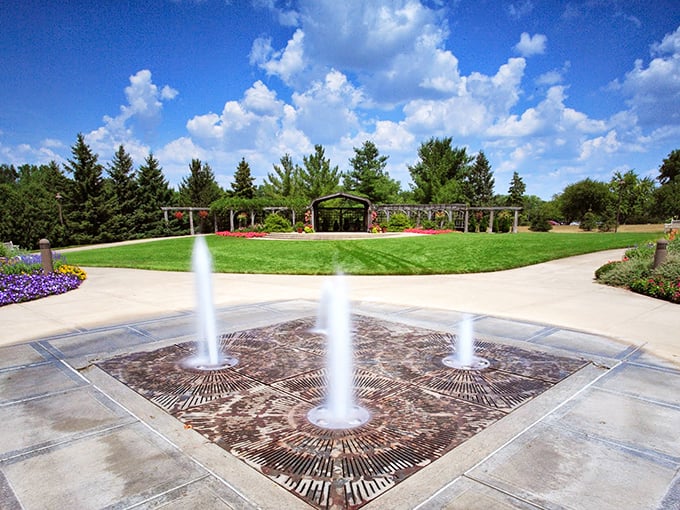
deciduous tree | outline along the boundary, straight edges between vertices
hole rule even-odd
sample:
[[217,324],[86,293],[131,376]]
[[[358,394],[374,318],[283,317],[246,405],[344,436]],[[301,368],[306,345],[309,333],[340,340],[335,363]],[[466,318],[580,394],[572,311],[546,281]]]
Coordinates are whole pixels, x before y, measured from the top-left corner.
[[674,150],[664,159],[662,164],[659,169],[659,175],[657,178],[662,185],[672,182],[676,177],[680,176],[680,150]]

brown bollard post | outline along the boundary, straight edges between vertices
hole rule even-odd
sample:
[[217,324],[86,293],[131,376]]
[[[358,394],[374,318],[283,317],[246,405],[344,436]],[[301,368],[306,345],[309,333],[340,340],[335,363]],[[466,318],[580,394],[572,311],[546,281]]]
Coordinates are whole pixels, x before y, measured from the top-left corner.
[[42,267],[45,274],[52,273],[53,271],[53,265],[52,254],[49,240],[45,239],[41,239],[39,242],[39,246],[40,250]]
[[667,250],[668,240],[664,239],[659,239],[656,245],[656,249],[654,257],[653,268],[656,268],[662,264],[663,264],[666,259],[667,255]]

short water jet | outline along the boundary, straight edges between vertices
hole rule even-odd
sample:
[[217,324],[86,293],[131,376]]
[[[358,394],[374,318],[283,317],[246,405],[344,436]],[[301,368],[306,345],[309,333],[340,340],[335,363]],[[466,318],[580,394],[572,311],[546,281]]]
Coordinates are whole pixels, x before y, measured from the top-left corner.
[[314,425],[328,429],[344,429],[355,428],[370,421],[370,412],[354,402],[353,373],[353,360],[350,311],[345,280],[341,275],[336,275],[332,282],[327,282],[323,288],[320,310],[315,331],[325,334],[327,341],[327,378],[326,399],[324,403],[310,410],[307,414],[308,420]]
[[197,352],[195,356],[185,361],[186,367],[202,370],[217,370],[233,366],[238,363],[238,359],[222,352],[218,341],[212,287],[212,259],[204,237],[198,236],[195,241],[192,256],[192,268],[195,274],[196,296],[197,337],[196,342]]
[[466,315],[459,326],[455,349],[456,352],[442,359],[442,363],[448,367],[463,370],[481,370],[489,367],[489,360],[474,355],[474,340],[472,320]]

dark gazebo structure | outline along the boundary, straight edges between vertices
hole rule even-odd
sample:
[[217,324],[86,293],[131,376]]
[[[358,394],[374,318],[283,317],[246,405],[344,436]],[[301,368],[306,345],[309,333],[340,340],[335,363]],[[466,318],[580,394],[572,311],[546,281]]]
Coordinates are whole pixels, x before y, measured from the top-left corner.
[[[370,230],[371,226],[371,203],[369,199],[341,192],[317,198],[311,202],[312,219],[311,217],[312,224],[316,232],[366,232]],[[320,204],[334,199],[342,199],[342,205],[326,207],[321,207]]]

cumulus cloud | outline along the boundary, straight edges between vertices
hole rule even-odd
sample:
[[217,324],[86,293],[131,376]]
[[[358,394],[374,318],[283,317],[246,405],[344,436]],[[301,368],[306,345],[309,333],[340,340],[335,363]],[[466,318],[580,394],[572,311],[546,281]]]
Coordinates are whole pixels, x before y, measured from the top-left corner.
[[302,93],[293,93],[293,103],[296,109],[296,126],[304,132],[314,133],[315,139],[322,143],[328,143],[336,140],[349,133],[358,129],[359,123],[355,110],[362,101],[362,93],[349,82],[344,74],[335,70],[331,70],[322,81],[316,82],[307,90]]
[[163,103],[173,99],[178,95],[178,91],[167,85],[160,87],[153,82],[151,71],[144,69],[129,77],[130,84],[123,89],[128,103],[120,106],[120,112],[117,116],[113,117],[107,115],[103,117],[104,125],[84,135],[94,151],[109,155],[121,144],[125,145],[126,149],[137,162],[148,154],[148,145],[139,139],[151,139],[154,131],[161,122]]
[[627,73],[622,81],[617,80],[611,83],[611,88],[620,91],[627,99],[628,104],[642,126],[653,127],[669,124],[676,126],[680,125],[680,111],[677,106],[680,102],[680,26],[674,32],[666,35],[660,43],[655,43],[651,48],[652,59],[646,67],[641,58],[635,61],[633,69]]
[[441,11],[429,8],[416,0],[380,0],[369,3],[359,0],[341,2],[326,0],[302,0],[299,4],[299,27],[283,49],[273,49],[270,38],[260,37],[253,43],[249,61],[264,70],[268,75],[277,76],[287,84],[308,87],[310,83],[321,81],[332,68],[355,75],[364,89],[378,102],[390,104],[411,98],[415,95],[428,96],[452,92],[459,85],[458,61],[452,53],[444,49],[443,45],[448,35],[448,27]]
[[211,112],[195,116],[187,122],[187,129],[191,136],[207,146],[224,150],[234,150],[254,148],[267,143],[274,138],[279,128],[279,119],[283,112],[283,102],[276,97],[276,93],[258,80],[244,93],[244,97],[239,101],[227,101],[220,115]]
[[526,57],[545,53],[547,38],[544,34],[536,34],[532,37],[528,32],[523,32],[520,37],[520,41],[516,44],[514,48],[521,56]]
[[55,149],[63,148],[63,144],[52,140],[45,140],[37,147],[24,143],[16,145],[6,145],[0,142],[0,159],[4,164],[22,165],[29,161],[35,164],[46,164],[52,161],[65,162],[64,158]]
[[257,65],[265,71],[269,76],[277,76],[285,83],[290,85],[297,74],[304,70],[306,63],[304,52],[304,32],[297,29],[292,38],[288,41],[287,45],[283,50],[275,51],[271,46],[271,40],[268,38],[259,38],[255,40],[251,49],[250,62]]

